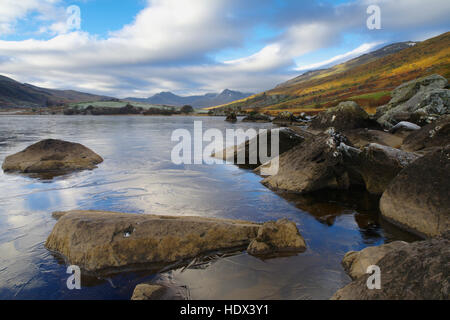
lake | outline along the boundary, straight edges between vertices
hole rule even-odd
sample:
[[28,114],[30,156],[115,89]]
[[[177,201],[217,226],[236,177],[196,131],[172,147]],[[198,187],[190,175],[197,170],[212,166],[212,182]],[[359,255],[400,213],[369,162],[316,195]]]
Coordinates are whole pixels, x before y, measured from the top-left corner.
[[[223,131],[227,128],[271,128],[272,124],[228,123],[221,117],[73,116],[0,116],[0,163],[7,156],[43,139],[52,138],[81,143],[105,158],[96,170],[79,172],[46,180],[42,180],[21,175],[0,173],[0,299],[129,299],[136,285],[147,280],[163,283],[173,288],[179,298],[200,299],[328,299],[337,290],[351,281],[340,264],[345,252],[396,240],[411,241],[417,239],[379,219],[377,200],[363,191],[355,190],[346,193],[329,191],[307,196],[275,193],[261,185],[261,177],[248,170],[241,169],[233,165],[174,165],[171,160],[171,149],[178,143],[171,141],[172,132],[177,129],[193,130],[195,120],[203,121],[203,129],[217,128]],[[287,217],[296,223],[307,244],[307,251],[296,256],[276,258],[264,261],[241,252],[233,254],[220,254],[194,262],[188,267],[171,270],[147,271],[123,273],[105,278],[82,277],[82,290],[68,290],[66,284],[68,276],[64,261],[43,248],[45,241],[56,222],[52,217],[51,212],[74,209],[115,211],[130,213],[173,215],[189,215],[250,220],[260,222]]]

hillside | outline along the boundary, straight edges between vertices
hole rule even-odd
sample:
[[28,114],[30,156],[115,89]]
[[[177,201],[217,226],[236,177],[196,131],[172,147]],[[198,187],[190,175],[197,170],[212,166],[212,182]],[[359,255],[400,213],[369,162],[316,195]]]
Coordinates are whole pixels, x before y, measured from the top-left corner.
[[214,106],[219,105],[246,98],[252,95],[251,94],[243,93],[238,91],[234,91],[226,89],[220,93],[209,93],[204,95],[186,96],[179,96],[170,92],[162,92],[148,98],[127,98],[124,100],[132,101],[148,103],[152,104],[165,105],[177,106],[190,105],[196,108],[202,108]]
[[98,101],[110,99],[109,97],[101,96],[70,90],[58,90],[42,88],[27,84],[21,83],[10,78],[0,75],[0,108],[5,107],[42,107],[59,105],[73,102],[94,101]]
[[413,45],[409,42],[391,45],[328,69],[311,71],[284,83],[271,90],[258,94],[227,104],[217,106],[209,109],[221,110],[236,109],[260,109],[265,112],[273,114],[286,110],[296,113],[305,112],[316,112],[335,105],[342,101],[349,100],[354,100],[372,113],[377,106],[385,104],[390,98],[390,92],[403,82],[423,76],[436,73],[450,79],[450,31],[441,35]]

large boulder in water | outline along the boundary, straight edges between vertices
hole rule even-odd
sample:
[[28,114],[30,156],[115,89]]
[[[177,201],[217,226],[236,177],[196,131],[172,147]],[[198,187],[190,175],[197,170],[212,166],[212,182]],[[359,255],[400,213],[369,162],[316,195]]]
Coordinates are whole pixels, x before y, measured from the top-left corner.
[[346,137],[331,129],[326,132],[308,137],[304,142],[279,156],[279,169],[277,174],[265,178],[262,183],[271,189],[278,190],[292,191],[302,193],[307,193],[322,189],[331,188],[336,188],[345,189],[349,187],[350,179],[348,174],[342,164],[342,156],[337,147],[342,143],[350,144]]
[[86,169],[93,169],[104,160],[101,157],[88,148],[80,144],[60,140],[48,139],[39,142],[28,147],[25,150],[5,158],[2,168],[5,172],[40,173],[52,173],[57,174]]
[[305,241],[299,232],[296,225],[292,222],[285,219],[279,219],[281,220],[267,222],[259,228],[257,236],[250,244],[247,250],[248,253],[255,256],[269,257],[281,254],[297,253],[306,250],[306,245]]
[[444,88],[449,84],[446,79],[438,75],[433,75],[408,82],[400,86],[393,92],[391,101],[386,106],[378,107],[376,116],[378,123],[384,127],[390,129],[398,123],[402,121],[408,121],[422,126],[435,120],[441,115],[450,114],[450,91]]
[[394,178],[405,168],[421,156],[420,155],[381,145],[372,143],[360,150],[343,145],[339,147],[344,157],[345,166],[359,173],[363,179],[367,190],[373,194],[382,194],[386,189]]
[[[378,266],[381,272],[381,289],[368,289],[367,282],[369,274],[360,275],[352,282],[335,293],[331,299],[336,300],[447,300],[450,295],[449,277],[450,271],[450,241],[447,236],[442,238],[438,238],[406,244],[398,244],[390,248],[382,247],[371,249],[372,254],[369,256],[363,255],[370,260],[368,263],[372,263]],[[357,256],[353,261],[358,261]]]
[[370,119],[368,114],[356,103],[352,101],[348,101],[346,102],[342,102],[337,106],[326,110],[318,114],[317,117],[312,120],[310,128],[314,130],[324,130],[331,127],[335,128],[337,130],[347,130],[351,129],[372,127],[374,123]]
[[142,214],[132,214],[97,211],[71,211],[64,214],[58,214],[59,218],[45,244],[46,248],[64,256],[69,263],[76,265],[88,272],[108,273],[112,271],[131,268],[168,265],[215,251],[241,248],[245,249],[256,236],[261,225],[246,221],[210,218],[194,217],[161,216]]
[[418,151],[425,152],[437,147],[442,147],[449,143],[450,139],[450,115],[444,115],[436,121],[429,124],[421,128],[421,129],[410,134],[405,138],[401,147],[403,150],[410,151]]
[[398,174],[391,183],[383,194],[380,203],[380,209],[383,217],[389,221],[399,226],[423,236],[431,237],[438,236],[450,229],[450,144],[445,147],[436,149],[413,162]]

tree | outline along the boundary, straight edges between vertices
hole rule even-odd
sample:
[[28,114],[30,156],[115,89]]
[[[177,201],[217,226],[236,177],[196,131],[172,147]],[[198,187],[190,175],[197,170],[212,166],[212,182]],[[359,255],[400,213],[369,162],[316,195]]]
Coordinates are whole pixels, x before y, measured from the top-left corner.
[[185,105],[180,109],[181,113],[185,113],[186,114],[194,112],[194,110],[192,106],[188,105]]

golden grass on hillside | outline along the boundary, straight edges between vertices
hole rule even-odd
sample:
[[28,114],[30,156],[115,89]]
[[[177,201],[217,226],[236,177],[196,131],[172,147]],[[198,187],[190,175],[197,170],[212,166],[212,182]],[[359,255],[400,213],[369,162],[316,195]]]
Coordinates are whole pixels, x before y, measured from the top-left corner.
[[390,98],[390,92],[402,83],[419,77],[437,73],[450,79],[450,31],[437,37],[425,41],[414,46],[375,60],[351,68],[336,66],[326,71],[321,72],[305,81],[275,88],[266,92],[254,95],[250,97],[219,106],[212,107],[207,109],[233,109],[237,108],[246,109],[257,109],[271,114],[282,111],[290,111],[295,113],[308,112],[313,113],[337,105],[340,101],[353,100],[371,112],[377,107],[388,102]]

